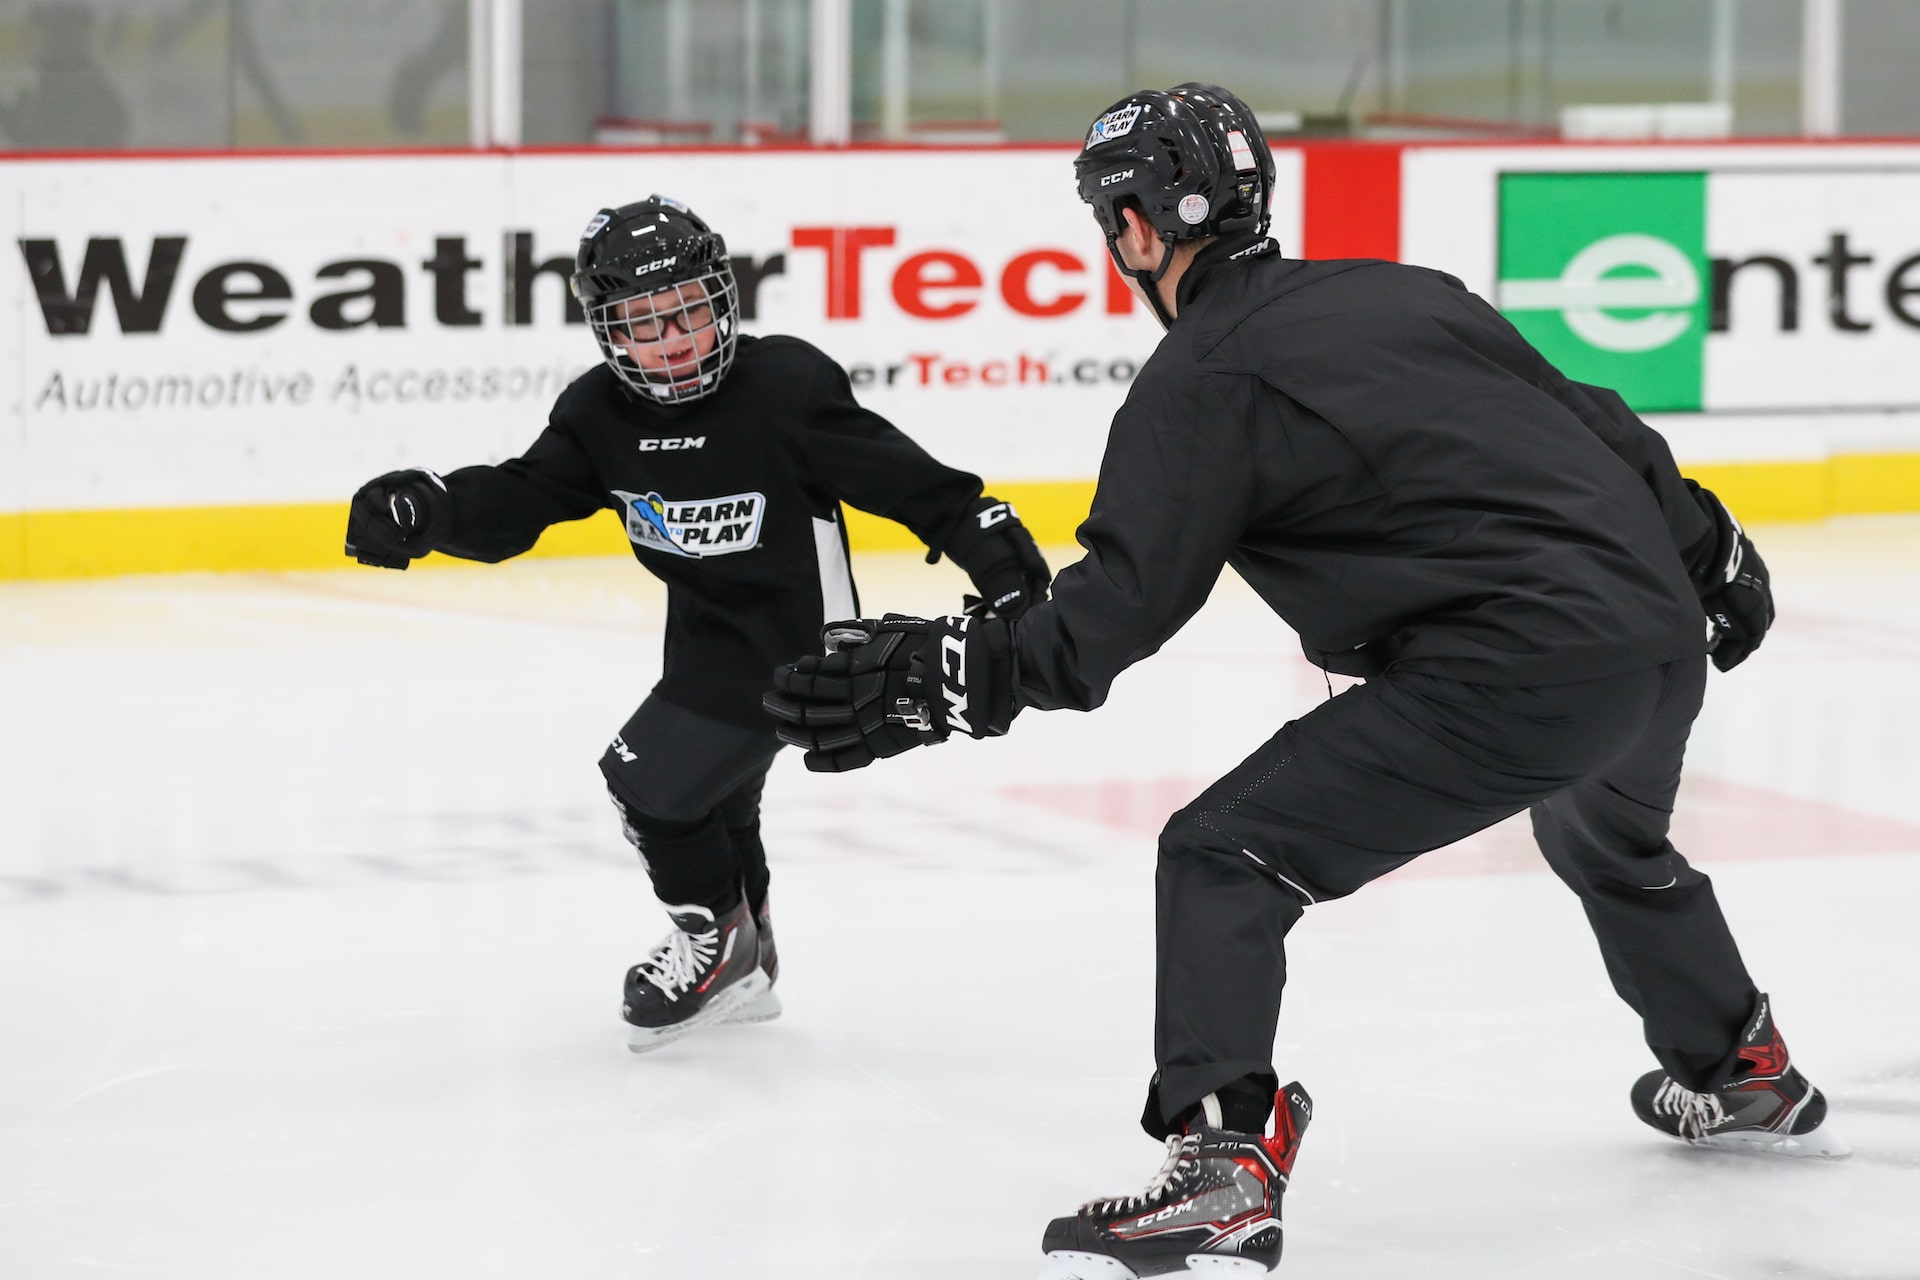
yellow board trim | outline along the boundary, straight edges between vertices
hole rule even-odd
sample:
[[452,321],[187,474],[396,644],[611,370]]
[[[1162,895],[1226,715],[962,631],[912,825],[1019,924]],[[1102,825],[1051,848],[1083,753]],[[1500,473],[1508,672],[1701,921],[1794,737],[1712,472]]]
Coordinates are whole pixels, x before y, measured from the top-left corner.
[[1818,461],[1712,464],[1682,467],[1685,474],[1716,494],[1745,523],[1818,520],[1836,513],[1831,506],[1830,463]]
[[1869,514],[1920,510],[1920,454],[1861,454],[1836,456],[1829,465],[1830,505],[1835,514]]
[[[234,507],[36,512],[0,516],[0,580],[77,578],[139,573],[305,569],[342,566],[345,503]],[[1686,473],[1713,490],[1746,522],[1805,521],[1833,516],[1920,511],[1920,453],[1841,455],[1825,461],[1766,462],[1688,466]],[[1040,543],[1068,544],[1089,508],[1095,484],[1090,481],[991,483],[988,491],[1013,503]],[[610,512],[548,529],[531,556],[630,555],[624,531]],[[918,540],[900,525],[860,512],[848,511],[849,537],[856,551],[922,550]],[[463,563],[435,555],[431,562]]]

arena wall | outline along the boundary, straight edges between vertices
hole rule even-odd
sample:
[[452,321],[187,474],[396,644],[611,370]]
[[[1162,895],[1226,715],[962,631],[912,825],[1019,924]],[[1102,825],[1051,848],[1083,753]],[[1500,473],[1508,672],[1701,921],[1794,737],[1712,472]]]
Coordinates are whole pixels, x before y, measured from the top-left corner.
[[[568,315],[564,275],[579,229],[598,206],[658,191],[683,198],[719,225],[739,266],[748,332],[789,332],[813,341],[849,367],[859,396],[948,461],[979,471],[1049,541],[1066,541],[1086,509],[1107,423],[1160,334],[1121,284],[1071,183],[1071,148],[80,157],[16,159],[0,164],[0,221],[9,225],[13,264],[0,271],[0,345],[11,387],[0,423],[0,578],[339,565],[346,495],[370,475],[404,466],[450,467],[511,457],[537,434],[555,392],[596,358],[590,338]],[[1289,253],[1397,258],[1449,271],[1493,300],[1571,375],[1617,386],[1669,436],[1682,463],[1753,521],[1920,508],[1920,232],[1905,215],[1920,194],[1920,144],[1565,147],[1396,146],[1331,143],[1281,149],[1273,231]],[[549,531],[537,554],[626,553],[618,522],[598,518]],[[907,546],[910,536],[883,521],[854,517],[857,546]]]

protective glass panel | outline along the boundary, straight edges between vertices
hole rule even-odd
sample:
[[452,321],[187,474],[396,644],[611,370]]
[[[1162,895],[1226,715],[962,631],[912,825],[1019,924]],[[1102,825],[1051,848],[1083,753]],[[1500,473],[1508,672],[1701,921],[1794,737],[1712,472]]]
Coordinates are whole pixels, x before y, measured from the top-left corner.
[[467,141],[468,0],[0,0],[0,142],[19,150],[428,145],[457,145]]
[[599,141],[629,145],[793,142],[806,140],[808,113],[809,5],[806,0],[614,0],[607,46],[612,63],[607,109],[595,124]]

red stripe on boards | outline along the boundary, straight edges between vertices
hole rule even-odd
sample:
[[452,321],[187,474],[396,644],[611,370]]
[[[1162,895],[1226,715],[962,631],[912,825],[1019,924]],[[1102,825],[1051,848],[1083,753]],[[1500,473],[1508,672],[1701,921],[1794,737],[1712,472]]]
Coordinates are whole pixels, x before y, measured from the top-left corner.
[[1399,260],[1402,144],[1331,142],[1304,145],[1304,244],[1299,251],[1306,258],[1375,258]]

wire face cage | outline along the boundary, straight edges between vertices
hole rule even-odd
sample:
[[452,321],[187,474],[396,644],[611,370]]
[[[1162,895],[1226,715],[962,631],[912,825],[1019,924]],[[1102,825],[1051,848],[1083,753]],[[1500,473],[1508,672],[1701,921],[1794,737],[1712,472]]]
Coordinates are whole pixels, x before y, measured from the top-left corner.
[[585,306],[584,313],[608,365],[627,386],[659,404],[677,404],[699,399],[715,391],[733,362],[738,336],[738,289],[730,263],[723,257],[716,268],[658,290]]

